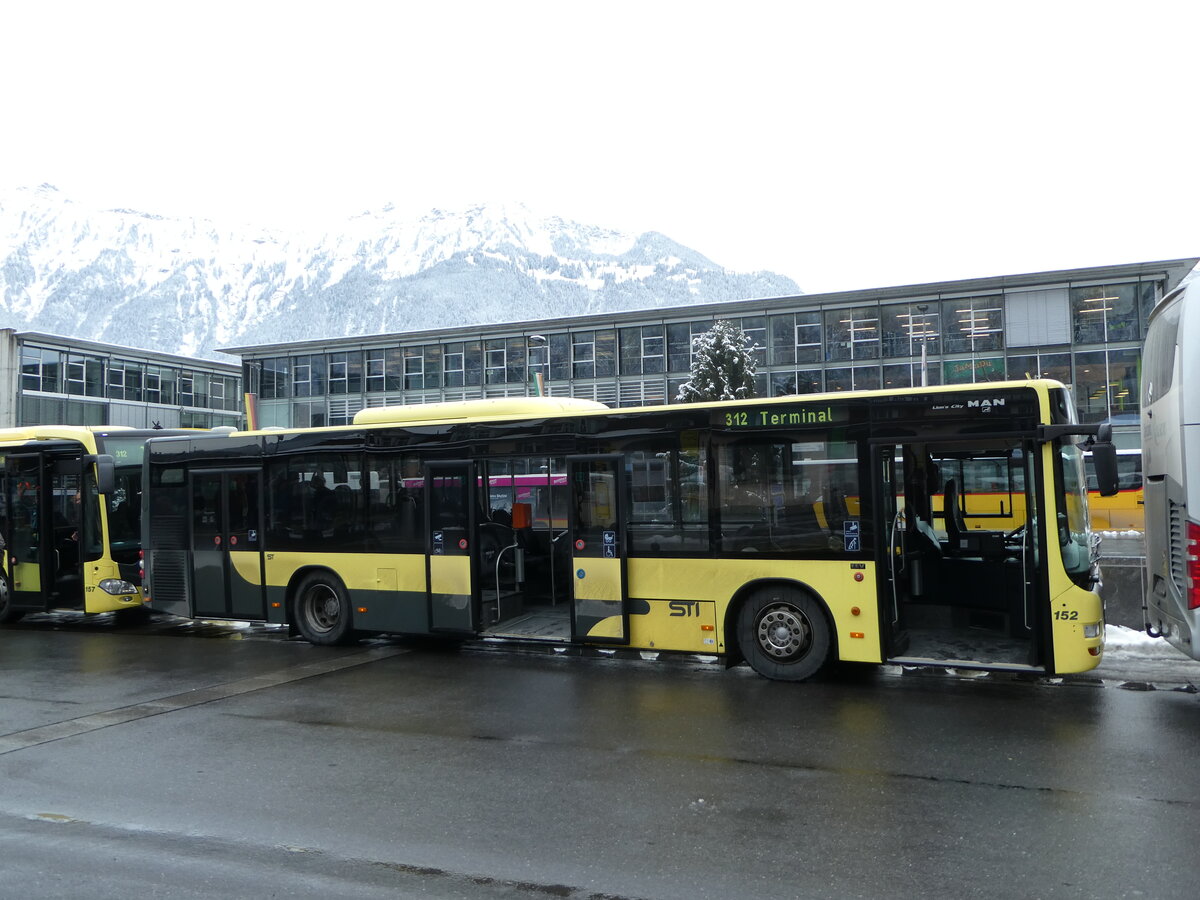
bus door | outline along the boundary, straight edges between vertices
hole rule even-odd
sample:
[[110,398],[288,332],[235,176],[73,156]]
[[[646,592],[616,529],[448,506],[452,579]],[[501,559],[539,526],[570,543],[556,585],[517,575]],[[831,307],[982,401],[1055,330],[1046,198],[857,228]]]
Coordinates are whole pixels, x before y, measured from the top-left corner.
[[878,516],[876,532],[883,537],[875,543],[888,557],[881,561],[881,577],[886,581],[887,589],[880,592],[880,622],[885,624],[884,646],[891,645],[891,635],[899,628],[900,602],[908,597],[907,580],[906,539],[904,533],[906,523],[905,514],[902,510],[904,499],[902,485],[898,484],[900,468],[896,447],[889,445],[877,445],[872,448],[872,472],[877,494],[875,505]]
[[1031,455],[1018,442],[998,439],[988,443],[955,441],[903,444],[882,443],[873,449],[873,485],[883,540],[879,541],[881,584],[881,619],[889,625],[884,636],[884,657],[893,661],[954,661],[991,667],[1036,668],[1042,656],[1035,636],[1038,622],[1033,606],[1036,520],[1028,520],[1012,532],[967,528],[964,511],[967,506],[960,480],[964,467],[947,465],[946,461],[999,458],[1019,473],[1025,496],[1021,509],[1034,511],[1033,473],[1029,466]]
[[192,472],[190,489],[192,532],[192,584],[194,615],[241,619],[266,619],[260,514],[261,504],[261,473],[257,470],[198,470]]
[[45,477],[41,454],[19,455],[9,453],[6,457],[5,473],[6,477],[4,539],[11,603],[14,608],[29,610],[49,608],[55,574],[54,532],[49,494],[49,479]]
[[474,633],[478,628],[475,536],[476,478],[474,466],[470,461],[428,463],[425,468],[426,518],[426,558],[430,629],[438,632]]
[[570,493],[569,528],[572,568],[572,603],[571,614],[572,640],[601,643],[628,643],[628,610],[624,601],[627,580],[622,499],[624,495],[624,457],[617,455],[569,457],[567,461]]

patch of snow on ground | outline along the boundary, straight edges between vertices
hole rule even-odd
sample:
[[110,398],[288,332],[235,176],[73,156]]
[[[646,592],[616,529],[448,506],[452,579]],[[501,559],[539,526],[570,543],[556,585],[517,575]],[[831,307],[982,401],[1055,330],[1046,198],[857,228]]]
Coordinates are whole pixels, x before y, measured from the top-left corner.
[[1105,648],[1105,655],[1119,655],[1126,658],[1148,658],[1177,659],[1188,658],[1163,638],[1151,637],[1142,631],[1116,625],[1106,625]]

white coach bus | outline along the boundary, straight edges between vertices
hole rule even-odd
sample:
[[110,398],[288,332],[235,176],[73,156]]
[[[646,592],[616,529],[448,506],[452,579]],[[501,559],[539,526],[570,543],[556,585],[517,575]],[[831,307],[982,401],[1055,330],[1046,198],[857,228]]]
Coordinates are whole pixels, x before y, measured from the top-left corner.
[[1147,632],[1164,638],[1193,659],[1200,659],[1200,279],[1194,280],[1165,297],[1151,313],[1142,363],[1141,408],[1145,502],[1146,575],[1145,607]]

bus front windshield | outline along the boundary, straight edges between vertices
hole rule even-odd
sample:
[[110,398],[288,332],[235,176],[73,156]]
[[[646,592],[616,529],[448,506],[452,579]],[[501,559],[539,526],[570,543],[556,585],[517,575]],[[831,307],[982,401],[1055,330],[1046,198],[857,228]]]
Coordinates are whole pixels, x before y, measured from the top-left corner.
[[1064,443],[1059,448],[1060,491],[1057,533],[1065,569],[1075,583],[1089,587],[1093,550],[1086,487],[1085,468],[1083,454],[1078,446]]
[[115,463],[115,489],[107,498],[106,510],[108,521],[109,541],[115,555],[122,550],[135,551],[140,547],[142,474],[141,467],[144,451],[144,439],[104,436],[97,439],[99,452],[111,455]]

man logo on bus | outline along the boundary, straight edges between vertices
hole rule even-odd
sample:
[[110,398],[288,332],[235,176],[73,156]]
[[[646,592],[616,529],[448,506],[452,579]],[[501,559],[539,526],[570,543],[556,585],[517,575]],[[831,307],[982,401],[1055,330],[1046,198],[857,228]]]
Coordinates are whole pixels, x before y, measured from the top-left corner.
[[986,398],[977,400],[967,400],[967,408],[978,408],[987,413],[993,411],[994,408],[1004,407],[1007,401],[1003,398]]

